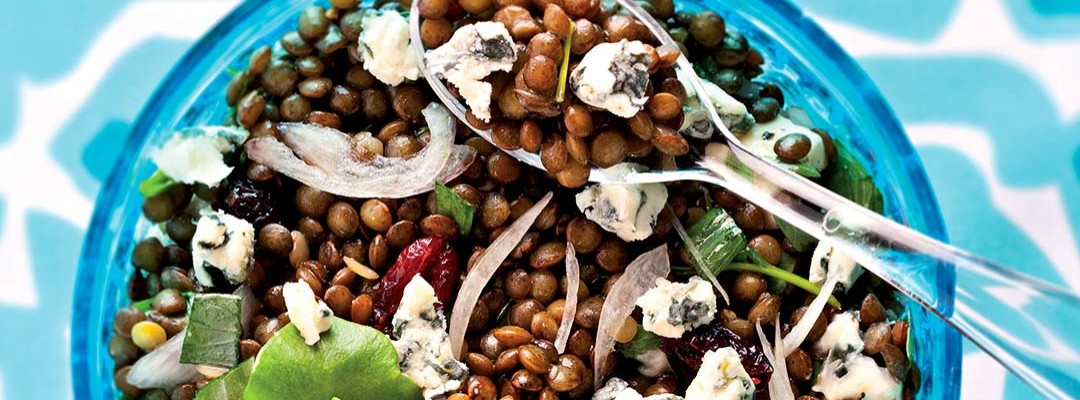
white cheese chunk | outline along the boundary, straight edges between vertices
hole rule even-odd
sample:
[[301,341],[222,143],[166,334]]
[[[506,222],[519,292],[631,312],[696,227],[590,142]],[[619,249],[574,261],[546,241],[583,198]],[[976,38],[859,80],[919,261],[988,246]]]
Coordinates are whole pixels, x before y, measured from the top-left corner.
[[892,400],[901,398],[902,384],[896,381],[885,368],[879,367],[873,359],[862,354],[864,344],[860,336],[859,323],[853,312],[847,312],[834,316],[822,337],[815,345],[813,349],[816,354],[827,352],[827,356],[817,380],[812,389],[834,400],[862,399],[867,400]]
[[838,287],[846,291],[852,287],[854,283],[863,273],[863,269],[852,259],[845,254],[835,248],[826,241],[820,241],[814,251],[812,256],[808,280],[815,284],[821,286],[829,275],[837,274]]
[[325,303],[317,299],[308,284],[304,282],[288,282],[283,285],[282,292],[289,318],[309,346],[316,344],[320,339],[321,333],[329,330],[333,313]]
[[416,275],[405,287],[400,305],[392,320],[394,344],[399,356],[399,363],[402,373],[409,377],[422,389],[425,399],[433,399],[444,398],[447,393],[453,392],[461,387],[462,381],[468,373],[467,366],[454,358],[447,331],[447,324],[444,314],[434,309],[436,299],[433,287],[420,276]]
[[389,10],[384,11],[366,10],[361,20],[362,33],[358,39],[360,54],[363,61],[363,68],[385,84],[395,86],[407,80],[412,81],[416,80],[420,74],[418,58],[415,52],[410,49],[409,24],[405,17],[395,11]]
[[755,386],[751,378],[742,365],[738,353],[730,347],[726,347],[706,352],[702,360],[701,366],[686,392],[686,400],[744,400],[753,399],[755,391]]
[[603,109],[624,118],[632,117],[643,108],[647,101],[646,90],[649,80],[648,67],[651,62],[651,58],[643,43],[639,41],[628,41],[624,39],[617,43],[602,43],[595,46],[587,52],[569,77],[569,83],[576,96],[586,104]]
[[425,62],[431,73],[437,77],[444,78],[456,87],[459,93],[465,100],[473,115],[484,121],[490,121],[491,117],[490,109],[492,94],[492,85],[482,80],[495,71],[512,71],[519,48],[512,39],[509,32],[502,23],[487,21],[463,26],[456,30],[449,41],[425,55]]
[[662,351],[658,349],[652,349],[636,356],[635,359],[641,364],[638,368],[639,373],[645,376],[652,377],[657,377],[662,374],[673,370],[672,369],[666,354]]
[[717,299],[712,287],[707,281],[695,276],[686,283],[673,283],[663,278],[658,278],[656,286],[648,291],[636,300],[636,305],[641,307],[643,315],[642,325],[645,330],[667,338],[679,338],[687,331],[706,324],[712,321],[717,310]]
[[664,394],[652,395],[645,397],[629,386],[627,382],[621,379],[613,377],[608,380],[603,387],[596,391],[592,396],[592,400],[684,400],[681,396],[670,394]]
[[[664,184],[653,183],[651,184],[596,184],[588,187],[575,196],[577,207],[590,220],[596,223],[606,230],[615,234],[625,241],[643,240],[652,234],[652,229],[658,215],[665,205],[668,194]],[[622,163],[603,170],[607,174],[617,175],[632,172],[635,166],[629,163]]]
[[190,184],[200,183],[215,187],[232,172],[233,168],[225,164],[223,155],[233,151],[247,139],[249,133],[241,128],[223,127],[197,127],[186,129],[176,133],[163,145],[152,153],[152,159],[160,170],[175,181]]
[[252,266],[255,236],[254,228],[249,222],[217,210],[202,216],[197,223],[196,230],[192,238],[192,256],[196,280],[205,287],[213,287],[222,283],[220,277],[232,284],[239,284],[245,281]]
[[778,160],[774,149],[775,143],[785,136],[793,134],[802,134],[810,140],[811,148],[807,155],[797,162],[805,163],[819,171],[823,170],[828,166],[828,161],[823,140],[820,136],[804,126],[798,125],[782,115],[778,115],[775,119],[766,123],[758,123],[748,132],[740,137],[740,141],[753,153],[770,160]]
[[[745,132],[752,128],[755,121],[744,104],[728,94],[711,81],[702,80],[707,95],[720,118],[727,128],[736,134]],[[679,131],[683,135],[701,139],[711,138],[715,129],[705,106],[700,100],[695,89],[689,85],[684,85],[688,95],[687,101],[684,107],[684,119]]]

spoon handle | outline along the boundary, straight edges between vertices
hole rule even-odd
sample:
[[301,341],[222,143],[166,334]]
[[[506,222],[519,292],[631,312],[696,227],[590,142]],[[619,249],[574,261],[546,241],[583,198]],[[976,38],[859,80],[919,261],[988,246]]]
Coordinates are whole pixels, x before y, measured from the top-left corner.
[[[759,158],[746,149],[722,122],[713,108],[707,107],[712,121],[728,140],[728,145],[713,145],[720,151],[708,156],[701,164],[714,174],[708,181],[718,183],[816,238],[827,241],[952,326],[1047,398],[1064,399],[1080,395],[1080,334],[1070,334],[1072,324],[1080,319],[1080,296],[931,238],[864,208],[804,178]],[[677,46],[662,26],[633,0],[615,0],[644,24],[663,45]],[[956,270],[957,298],[949,299],[930,277],[947,267]],[[679,56],[678,65],[687,75],[682,79],[692,85],[705,104],[710,104],[702,83],[685,56]]]
[[[1080,319],[1080,296],[931,238],[831,193],[813,193],[819,196],[801,196],[802,193],[824,191],[820,187],[800,177],[793,177],[770,165],[755,165],[750,175],[737,154],[744,150],[732,148],[728,154],[720,156],[724,163],[711,156],[701,164],[715,175],[712,180],[805,232],[829,243],[948,323],[1047,398],[1060,399],[1075,398],[1080,391],[1080,334],[1074,334],[1071,325]],[[951,299],[934,275],[952,268],[956,273],[956,298]],[[752,163],[768,164],[746,152]],[[784,183],[778,185],[772,178],[782,176]]]

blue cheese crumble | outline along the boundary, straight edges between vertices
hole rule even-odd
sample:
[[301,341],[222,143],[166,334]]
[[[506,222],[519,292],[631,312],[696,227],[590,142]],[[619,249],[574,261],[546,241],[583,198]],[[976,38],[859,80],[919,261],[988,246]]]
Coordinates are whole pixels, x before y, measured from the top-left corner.
[[420,74],[418,58],[415,52],[409,48],[410,41],[409,24],[405,17],[395,11],[389,10],[382,11],[374,10],[366,10],[361,20],[362,32],[358,39],[360,55],[363,60],[363,67],[380,81],[388,85],[395,86],[407,80],[412,81],[417,79]]
[[[738,134],[746,132],[753,127],[755,121],[744,104],[728,94],[711,81],[702,80],[707,97],[711,100],[712,105],[727,128],[734,133]],[[683,108],[685,117],[679,131],[682,135],[700,139],[708,139],[712,137],[715,129],[711,120],[706,106],[702,103],[693,87],[688,85],[686,89],[688,94],[687,101]]]
[[809,280],[816,285],[821,286],[829,275],[837,274],[838,287],[845,291],[851,288],[856,280],[862,275],[863,269],[852,259],[845,254],[835,248],[826,241],[820,241],[814,251],[811,260],[809,275]]
[[902,394],[902,384],[892,377],[888,370],[878,366],[874,359],[862,354],[864,344],[860,334],[858,320],[852,311],[834,316],[821,339],[814,345],[815,353],[828,352],[817,380],[812,389],[830,399],[841,400],[855,399],[872,400],[893,400],[900,399]]
[[203,286],[210,287],[239,284],[245,281],[252,267],[255,237],[254,228],[251,223],[220,211],[204,214],[199,220],[192,241],[192,256],[196,280]]
[[509,32],[502,23],[486,21],[463,26],[456,30],[449,41],[425,55],[425,63],[434,76],[445,79],[456,87],[474,116],[484,121],[490,121],[491,117],[490,109],[493,87],[482,79],[497,71],[511,71],[517,58],[519,47],[513,40]]
[[642,325],[645,330],[667,338],[680,338],[685,332],[706,324],[712,321],[717,310],[717,298],[710,285],[707,281],[695,276],[686,283],[673,283],[663,278],[658,278],[656,286],[648,291],[636,300],[636,305],[642,309],[643,316]]
[[766,123],[755,124],[751,129],[740,137],[740,142],[756,155],[771,160],[778,160],[774,149],[775,143],[787,135],[796,134],[802,134],[810,140],[811,150],[801,159],[796,163],[805,163],[817,170],[822,171],[827,167],[828,163],[824,142],[821,136],[806,127],[796,124],[785,116],[779,115],[774,119]]
[[434,288],[417,274],[405,287],[400,305],[392,320],[394,344],[399,356],[399,363],[402,373],[409,377],[422,389],[425,399],[438,399],[459,389],[468,372],[467,366],[454,358],[447,331],[447,324],[444,314],[434,308],[436,300]]
[[213,126],[185,129],[172,135],[168,141],[153,152],[152,159],[160,170],[175,181],[187,184],[201,183],[214,188],[232,172],[233,168],[225,164],[224,155],[232,152],[248,138],[248,132],[240,128]]
[[[655,183],[645,184],[625,184],[603,183],[590,186],[575,196],[577,207],[589,219],[608,231],[614,233],[626,241],[643,240],[651,235],[658,215],[665,205],[668,195],[666,187],[662,184]],[[633,172],[634,166],[628,163],[623,163],[604,169],[605,173],[618,175]]]
[[730,347],[726,347],[706,352],[702,360],[702,365],[686,391],[686,400],[703,400],[707,399],[724,400],[749,400],[754,398],[755,386],[751,378],[742,365],[738,353]]
[[648,67],[652,60],[644,44],[639,41],[628,41],[624,39],[616,43],[602,43],[595,46],[586,53],[578,65],[569,76],[569,83],[576,96],[585,103],[591,106],[603,109],[624,118],[631,118],[642,109],[647,101],[646,93],[649,80]]
[[282,292],[289,318],[309,346],[316,344],[320,339],[320,334],[330,329],[333,313],[323,301],[317,299],[314,293],[308,284],[304,282],[288,282],[283,285]]
[[627,382],[621,379],[613,377],[608,380],[603,387],[596,391],[592,396],[592,400],[684,400],[681,396],[670,394],[662,394],[652,395],[645,397],[629,386]]

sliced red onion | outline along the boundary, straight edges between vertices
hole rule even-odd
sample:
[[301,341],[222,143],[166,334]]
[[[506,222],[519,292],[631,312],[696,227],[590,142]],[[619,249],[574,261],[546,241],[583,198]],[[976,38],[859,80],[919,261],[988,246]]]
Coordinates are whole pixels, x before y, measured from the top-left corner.
[[550,201],[553,195],[551,191],[516,220],[487,247],[480,258],[466,276],[462,283],[456,298],[448,329],[450,342],[455,358],[460,359],[462,355],[464,338],[472,313],[484,288],[502,263],[519,243],[542,211]]
[[580,284],[580,271],[579,262],[576,257],[576,252],[572,244],[568,242],[566,247],[565,266],[567,277],[567,291],[565,303],[555,342],[555,347],[559,353],[563,353],[568,341],[576,312],[578,300],[578,288]]
[[725,304],[731,304],[729,296],[716,277],[712,270],[704,266],[704,258],[701,254],[695,243],[690,237],[678,218],[673,218],[672,223],[673,227],[682,240],[695,264],[699,266],[698,270],[704,274],[706,278],[710,281],[716,290],[720,293],[724,300]]
[[246,285],[242,285],[234,291],[233,295],[241,297],[241,317],[242,331],[244,334],[244,338],[250,336],[253,328],[251,325],[251,320],[255,315],[259,306],[259,301],[255,296],[250,287]]
[[261,137],[250,140],[246,146],[247,155],[253,160],[301,182],[324,191],[343,196],[361,198],[403,198],[432,190],[435,181],[445,182],[457,177],[474,161],[476,153],[470,146],[454,145],[457,122],[442,104],[431,103],[423,112],[431,134],[430,140],[422,150],[410,158],[392,158],[377,156],[372,160],[360,161],[354,155],[354,142],[350,136],[338,130],[313,124],[283,123],[278,126],[284,143],[272,137]]
[[636,300],[650,289],[656,286],[656,279],[666,277],[670,272],[670,262],[666,244],[643,254],[630,263],[610,291],[603,304],[600,318],[598,324],[593,357],[594,381],[594,389],[599,389],[605,381],[602,375],[607,369],[608,356],[614,349],[614,334],[622,325],[634,310]]
[[789,381],[789,376],[786,369],[786,361],[784,340],[781,339],[779,317],[774,323],[774,341],[776,344],[776,349],[772,348],[767,340],[759,322],[755,324],[758,335],[764,354],[773,367],[773,374],[768,383],[768,389],[771,400],[794,400],[794,396]]
[[822,313],[839,280],[839,274],[831,274],[827,278],[819,292],[810,304],[800,320],[789,332],[783,340],[783,347],[787,350],[782,354],[785,358],[802,344],[808,335],[814,324]]
[[127,376],[128,383],[142,389],[169,389],[180,384],[194,381],[202,378],[195,365],[181,364],[180,357],[186,330],[178,333],[156,349],[140,358],[132,367]]

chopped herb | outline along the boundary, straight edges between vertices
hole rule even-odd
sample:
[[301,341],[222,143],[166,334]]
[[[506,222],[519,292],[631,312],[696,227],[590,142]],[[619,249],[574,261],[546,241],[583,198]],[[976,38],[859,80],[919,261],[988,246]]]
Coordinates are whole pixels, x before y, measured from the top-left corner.
[[845,147],[842,143],[836,142],[837,155],[833,171],[826,183],[827,187],[836,193],[866,208],[879,213],[883,212],[883,196],[874,183],[872,177],[852,152]]
[[254,369],[254,357],[246,360],[223,375],[210,381],[196,392],[196,400],[243,400],[244,391],[250,376]]
[[138,185],[139,192],[145,197],[152,197],[165,191],[177,182],[170,177],[161,170],[157,170],[156,172]]
[[236,365],[240,357],[239,344],[242,332],[241,317],[241,300],[239,296],[224,294],[199,294],[194,298],[187,322],[187,330],[181,353],[180,362],[185,364],[210,365],[231,368]]
[[712,208],[707,211],[687,231],[689,238],[698,249],[702,260],[695,260],[700,268],[709,268],[713,275],[717,275],[726,269],[727,265],[746,248],[746,239],[730,215],[720,208]]
[[647,352],[659,348],[661,340],[659,336],[644,329],[639,325],[636,333],[633,339],[629,342],[624,344],[620,344],[618,348],[619,353],[628,358],[634,358]]
[[801,252],[810,250],[818,240],[812,236],[800,230],[789,223],[777,217],[776,219],[777,224],[784,235],[788,240],[794,249]]
[[564,102],[568,76],[568,71],[572,41],[575,33],[576,27],[575,23],[569,23],[569,31],[566,39],[564,39],[563,48],[563,59],[560,67],[558,84],[556,92],[555,100],[558,104]]
[[451,189],[440,183],[436,182],[434,191],[435,195],[437,212],[449,216],[458,224],[460,231],[463,236],[469,235],[473,221],[475,210],[475,206],[462,198],[455,192]]
[[259,354],[258,364],[252,373],[244,393],[244,400],[291,399],[331,399],[414,400],[422,399],[421,391],[411,379],[400,372],[397,351],[387,336],[372,328],[332,317],[330,329],[321,335],[320,341],[315,346],[308,346],[292,322],[281,329],[268,341]]
[[[743,271],[756,272],[766,276],[781,280],[804,290],[816,296],[820,292],[821,288],[802,277],[791,272],[778,267],[767,264],[761,265],[754,263],[745,263],[737,262],[729,264],[728,269],[738,271]],[[839,302],[834,296],[830,296],[829,304],[837,308],[841,307]]]

